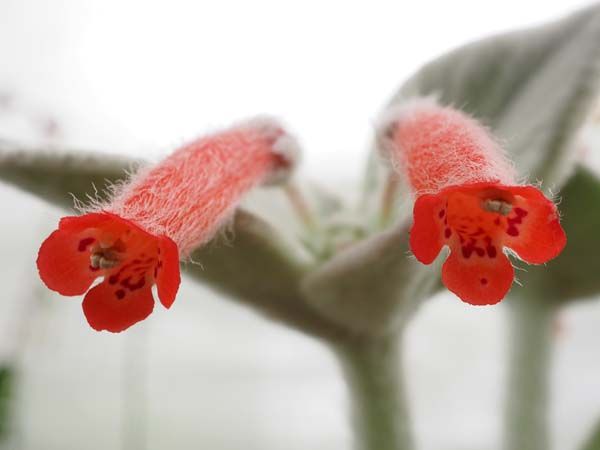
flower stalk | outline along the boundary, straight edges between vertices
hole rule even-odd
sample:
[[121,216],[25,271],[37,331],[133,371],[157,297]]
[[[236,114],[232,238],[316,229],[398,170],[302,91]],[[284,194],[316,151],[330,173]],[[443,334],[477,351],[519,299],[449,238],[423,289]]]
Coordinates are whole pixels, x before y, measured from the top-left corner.
[[299,187],[292,181],[284,184],[283,189],[286,196],[296,215],[307,231],[314,233],[318,230],[318,222],[313,211]]

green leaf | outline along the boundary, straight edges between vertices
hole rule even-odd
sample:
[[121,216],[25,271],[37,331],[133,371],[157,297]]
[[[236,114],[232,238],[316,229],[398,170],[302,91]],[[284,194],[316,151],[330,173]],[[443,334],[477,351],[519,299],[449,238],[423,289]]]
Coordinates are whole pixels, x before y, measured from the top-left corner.
[[600,180],[586,168],[578,167],[561,192],[561,201],[559,207],[562,217],[561,223],[568,237],[567,245],[562,253],[555,259],[542,266],[527,266],[525,272],[519,272],[519,278],[523,281],[524,289],[533,293],[538,297],[558,301],[567,301],[597,295],[600,291],[600,278],[598,268],[598,256],[600,252]]
[[391,102],[398,103],[412,96],[438,95],[443,103],[464,109],[491,127],[494,132],[505,144],[521,174],[529,176],[531,180],[543,180],[546,187],[559,188],[570,174],[573,166],[573,141],[576,133],[589,113],[600,87],[600,5],[597,4],[557,22],[531,29],[496,36],[464,46],[428,64],[407,81]]
[[347,335],[348,331],[343,326],[337,326],[319,314],[306,303],[300,290],[300,282],[311,267],[309,263],[299,255],[294,253],[292,249],[268,223],[249,213],[237,210],[232,226],[233,239],[229,242],[219,238],[192,253],[192,260],[196,264],[188,264],[184,270],[185,274],[195,278],[238,301],[250,305],[263,314],[309,334],[332,340],[337,340]]
[[373,336],[392,334],[404,325],[422,301],[432,295],[438,284],[439,265],[424,266],[408,255],[408,230],[406,226],[401,225],[366,239],[338,253],[318,269],[307,276],[303,283],[303,289],[309,302],[322,314],[335,322],[351,328],[355,333]]
[[74,198],[85,201],[89,196],[102,198],[106,197],[104,190],[109,185],[127,177],[127,171],[131,171],[135,167],[141,165],[141,162],[120,157],[105,155],[94,153],[54,151],[37,151],[23,148],[15,144],[0,141],[0,179],[63,208],[72,208],[74,204]]

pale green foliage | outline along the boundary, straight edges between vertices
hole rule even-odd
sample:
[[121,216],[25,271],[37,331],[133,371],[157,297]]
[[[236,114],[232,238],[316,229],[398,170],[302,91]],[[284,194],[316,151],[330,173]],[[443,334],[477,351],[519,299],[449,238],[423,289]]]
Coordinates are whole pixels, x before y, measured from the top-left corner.
[[16,144],[0,140],[0,179],[31,193],[56,205],[66,208],[73,208],[74,204],[73,197],[85,202],[91,198],[105,199],[110,185],[127,177],[127,172],[134,170],[141,165],[140,161],[124,158],[93,153],[46,150],[39,151],[22,147]]
[[479,41],[456,50],[426,65],[407,82],[393,99],[394,103],[415,95],[438,95],[442,102],[465,110],[490,127],[509,152],[521,175],[533,181],[542,181],[547,188],[558,189],[572,172],[574,158],[573,139],[596,100],[600,82],[600,5],[594,5],[562,20],[541,27],[498,36]]

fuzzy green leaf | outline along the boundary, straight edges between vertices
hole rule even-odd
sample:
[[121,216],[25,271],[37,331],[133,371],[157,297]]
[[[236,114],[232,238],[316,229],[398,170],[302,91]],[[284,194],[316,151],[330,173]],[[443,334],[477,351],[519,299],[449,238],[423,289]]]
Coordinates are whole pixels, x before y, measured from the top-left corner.
[[594,5],[564,19],[544,26],[493,37],[464,46],[428,64],[408,81],[391,102],[398,103],[411,96],[439,95],[442,102],[464,109],[491,127],[495,134],[504,142],[520,173],[534,180],[543,180],[545,187],[559,188],[568,177],[573,167],[573,140],[576,133],[589,113],[598,94],[600,75],[600,5]]
[[309,302],[325,316],[335,322],[351,328],[355,333],[373,336],[390,334],[399,329],[411,316],[420,303],[432,294],[437,286],[438,278],[434,275],[439,269],[438,265],[424,266],[408,255],[408,229],[404,226],[398,226],[390,230],[380,233],[338,253],[318,269],[307,276],[303,283],[303,289]]
[[245,304],[249,304],[265,315],[278,320],[304,332],[332,340],[344,338],[348,331],[331,323],[320,315],[306,303],[300,290],[300,282],[310,268],[309,264],[293,252],[289,246],[269,224],[255,216],[243,211],[237,211],[232,226],[232,237],[230,242],[219,238],[192,253],[192,259],[196,264],[190,264],[185,268],[184,273]]
[[94,197],[105,198],[105,189],[110,184],[127,177],[127,172],[140,165],[140,161],[126,159],[121,157],[81,152],[35,151],[23,148],[15,144],[0,141],[0,180],[11,184],[63,208],[72,208],[74,204],[74,197],[83,201],[87,200],[89,196]]

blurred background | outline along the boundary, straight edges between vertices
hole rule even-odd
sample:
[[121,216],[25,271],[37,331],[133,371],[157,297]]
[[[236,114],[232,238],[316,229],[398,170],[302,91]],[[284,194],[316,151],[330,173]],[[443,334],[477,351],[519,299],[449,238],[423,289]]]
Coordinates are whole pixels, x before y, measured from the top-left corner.
[[[401,82],[426,61],[458,45],[496,33],[555,19],[590,2],[570,0],[538,2],[502,1],[339,2],[223,1],[217,2],[86,0],[0,0],[0,138],[31,144],[129,155],[153,160],[199,134],[261,112],[281,116],[300,138],[305,150],[301,177],[332,187],[356,187],[361,177],[377,113]],[[38,244],[54,227],[62,211],[0,183],[0,362],[14,370],[6,448],[18,450],[121,449],[125,450],[194,449],[350,449],[352,441],[347,414],[347,397],[341,374],[329,351],[317,341],[268,321],[194,283],[185,281],[175,306],[167,313],[158,307],[151,317],[122,335],[94,332],[83,319],[79,299],[60,298],[43,287],[34,269]],[[506,343],[505,307],[471,308],[446,293],[427,302],[408,329],[406,364],[417,440],[423,450],[495,450],[500,446]],[[600,416],[600,302],[590,301],[567,308],[556,325],[556,349],[552,379],[552,431],[556,450],[576,449]],[[581,134],[587,148],[600,148],[600,131],[591,124]],[[600,168],[600,157],[589,151],[589,164]]]

